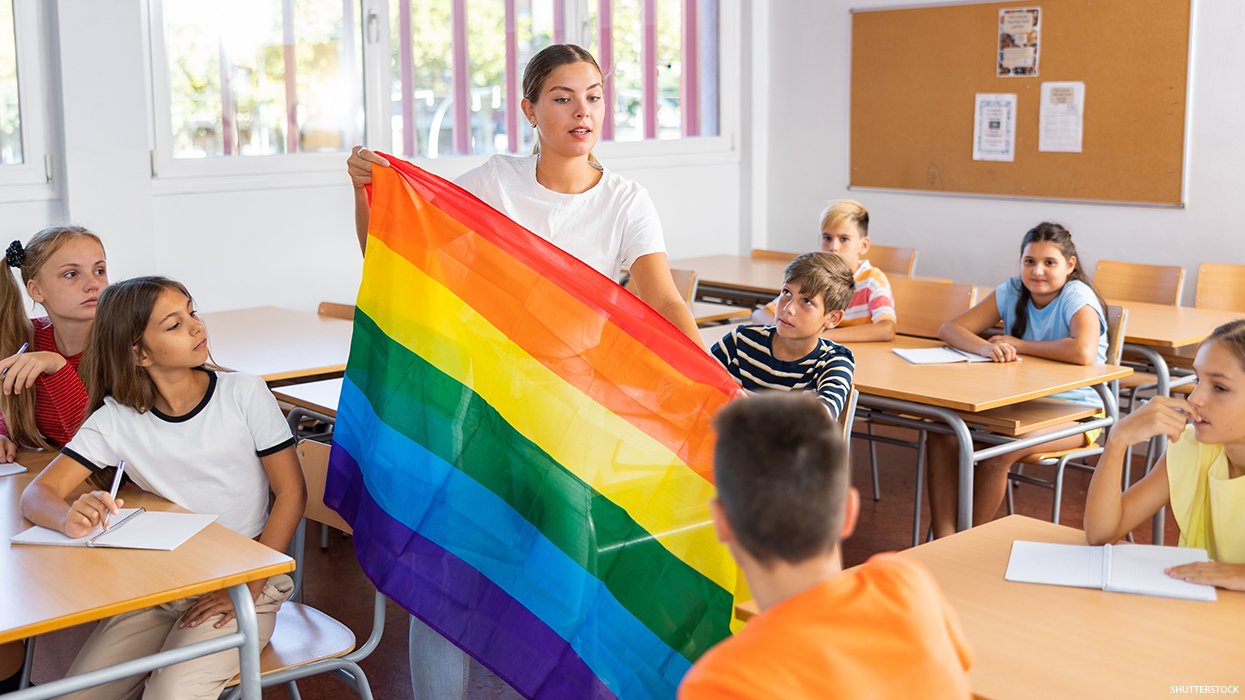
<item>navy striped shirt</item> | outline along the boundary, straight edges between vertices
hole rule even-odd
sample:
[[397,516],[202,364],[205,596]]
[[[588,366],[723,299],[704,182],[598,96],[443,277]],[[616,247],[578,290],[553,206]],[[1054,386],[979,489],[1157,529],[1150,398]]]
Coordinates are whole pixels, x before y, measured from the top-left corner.
[[792,361],[778,360],[772,352],[772,340],[776,330],[776,326],[740,325],[724,336],[712,346],[711,353],[747,391],[789,391],[800,390],[815,391],[833,416],[837,419],[850,392],[854,370],[854,360],[850,349],[821,337],[817,347],[805,357]]

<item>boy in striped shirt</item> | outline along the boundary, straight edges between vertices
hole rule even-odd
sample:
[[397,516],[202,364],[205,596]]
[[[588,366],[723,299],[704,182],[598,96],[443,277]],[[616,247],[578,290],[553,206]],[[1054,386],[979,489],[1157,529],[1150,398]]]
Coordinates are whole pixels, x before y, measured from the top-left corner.
[[814,391],[836,420],[849,396],[855,363],[850,350],[824,337],[824,332],[839,324],[855,290],[851,267],[839,256],[831,253],[815,252],[799,256],[787,266],[781,293],[777,299],[775,325],[739,325],[712,346],[711,351],[745,390]]
[[[860,203],[852,200],[836,200],[823,211],[821,217],[820,250],[838,254],[854,270],[854,295],[846,307],[843,320],[834,329],[827,332],[824,337],[840,342],[891,341],[895,335],[896,321],[892,290],[885,274],[864,258],[871,246],[868,235],[869,213]],[[752,319],[757,323],[770,324],[775,321],[776,301],[755,311]]]

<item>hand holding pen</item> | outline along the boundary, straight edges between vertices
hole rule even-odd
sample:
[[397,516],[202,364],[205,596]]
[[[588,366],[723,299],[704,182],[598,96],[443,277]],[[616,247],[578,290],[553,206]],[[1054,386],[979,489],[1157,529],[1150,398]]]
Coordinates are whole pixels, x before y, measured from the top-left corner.
[[66,366],[67,360],[57,352],[37,351],[28,353],[29,342],[23,344],[16,353],[0,361],[0,376],[3,380],[3,391],[4,395],[20,394],[22,390],[33,387],[40,375],[54,373]]
[[122,459],[118,465],[110,492],[95,490],[84,494],[74,501],[66,515],[65,525],[63,529],[66,535],[76,538],[90,534],[98,526],[102,526],[104,530],[108,530],[108,518],[117,512],[125,501],[116,498],[124,471],[125,463]]

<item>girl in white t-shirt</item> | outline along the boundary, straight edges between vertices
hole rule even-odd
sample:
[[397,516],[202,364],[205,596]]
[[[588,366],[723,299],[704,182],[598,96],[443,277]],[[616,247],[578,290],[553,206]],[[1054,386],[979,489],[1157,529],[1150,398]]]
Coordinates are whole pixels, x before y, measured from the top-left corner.
[[[1108,342],[1105,306],[1085,274],[1069,231],[1059,224],[1044,222],[1027,232],[1022,241],[1019,275],[1004,281],[974,307],[943,324],[938,335],[948,345],[1001,362],[1019,361],[1022,354],[1080,365],[1105,363]],[[1027,455],[1089,446],[1097,439],[1099,431],[1090,431],[1010,452],[978,462],[974,471],[973,504],[973,525],[992,521],[1004,498],[1008,473],[1014,463]],[[928,445],[931,522],[935,538],[955,533],[959,475],[958,442],[952,435],[931,434]],[[1102,408],[1102,401],[1089,387],[1063,392],[1050,397]],[[980,335],[1002,321],[1004,333],[987,338]],[[1068,423],[1052,426],[1047,432],[1072,426]]]
[[[164,277],[141,277],[108,286],[100,296],[86,357],[89,417],[56,459],[29,485],[22,497],[22,513],[35,523],[78,538],[92,531],[108,513],[116,514],[123,499],[113,500],[107,491],[93,490],[69,502],[68,496],[93,473],[126,460],[125,474],[140,487],[194,512],[220,514],[217,522],[278,551],[286,550],[305,506],[305,487],[289,429],[271,393],[259,377],[210,370],[206,330],[185,287]],[[99,624],[69,669],[72,675],[235,632],[235,613],[227,591],[219,591],[109,618]],[[210,655],[73,694],[72,698],[162,697],[213,699],[238,671],[237,654]],[[292,592],[291,578],[282,575],[251,583],[263,644],[272,634],[276,611]]]
[[[617,279],[622,268],[628,268],[638,296],[697,343],[703,345],[690,309],[680,295],[670,273],[660,221],[645,188],[604,168],[592,155],[605,109],[602,72],[591,53],[570,43],[548,46],[533,57],[524,71],[522,110],[539,137],[536,152],[527,156],[495,155],[481,166],[460,176],[457,183],[519,224],[556,245],[611,279]],[[346,163],[355,188],[356,229],[361,248],[366,245],[369,208],[364,186],[370,184],[372,165],[388,166],[388,160],[358,145]]]

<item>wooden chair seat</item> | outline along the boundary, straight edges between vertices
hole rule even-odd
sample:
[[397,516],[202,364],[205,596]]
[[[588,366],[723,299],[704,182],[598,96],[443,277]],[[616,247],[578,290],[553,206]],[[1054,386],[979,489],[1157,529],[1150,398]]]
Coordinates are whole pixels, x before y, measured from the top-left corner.
[[1019,460],[1022,464],[1039,464],[1048,461],[1053,461],[1070,454],[1082,452],[1086,450],[1087,446],[1082,445],[1075,448],[1055,451],[1031,454],[1024,457]]
[[[339,658],[354,650],[357,641],[354,633],[342,623],[312,607],[294,602],[285,602],[278,611],[273,636],[261,653],[260,662],[262,675],[326,659]],[[236,675],[226,686],[238,685],[239,680]]]

